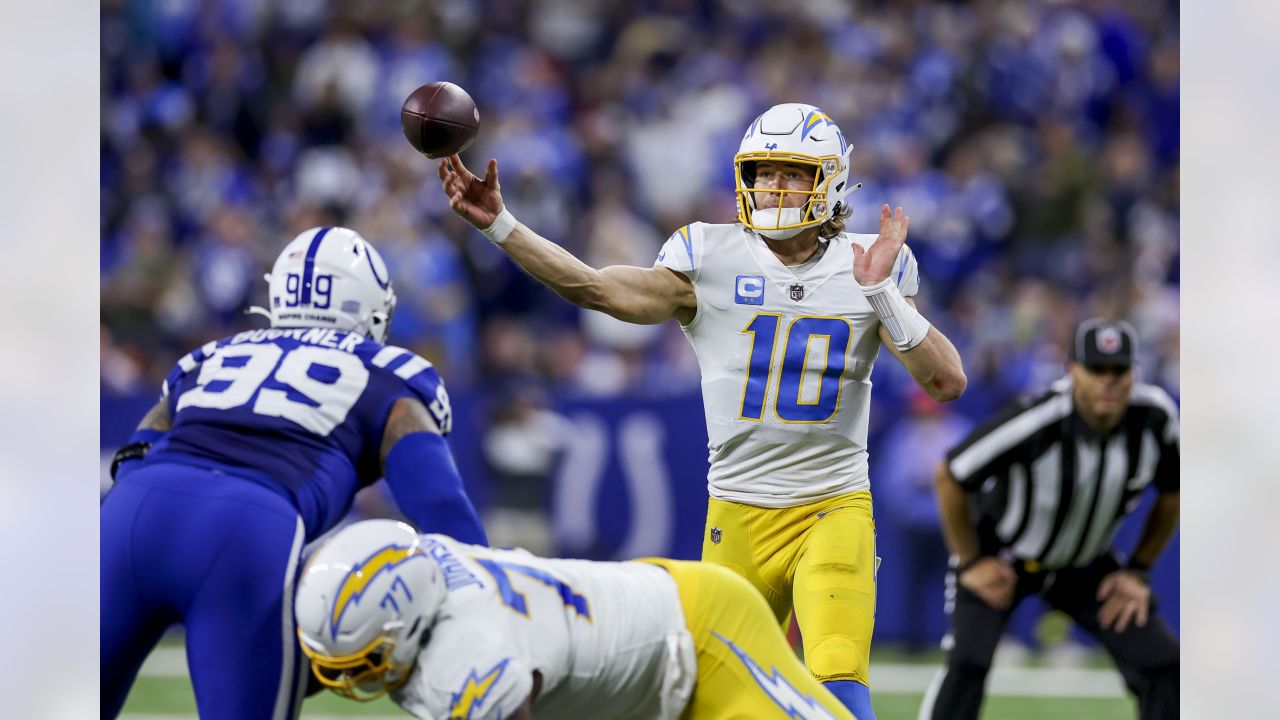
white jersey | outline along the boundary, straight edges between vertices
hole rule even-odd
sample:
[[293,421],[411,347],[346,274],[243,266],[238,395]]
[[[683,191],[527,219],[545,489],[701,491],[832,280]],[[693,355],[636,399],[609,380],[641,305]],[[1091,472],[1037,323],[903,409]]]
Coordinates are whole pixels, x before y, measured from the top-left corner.
[[[869,378],[881,344],[877,330],[881,323],[853,277],[853,242],[868,248],[877,238],[868,234],[842,234],[830,240],[825,253],[813,265],[797,270],[783,265],[760,237],[735,224],[695,223],[681,228],[664,244],[657,263],[686,275],[695,284],[697,316],[683,329],[698,357],[709,442],[709,495],[718,499],[765,507],[789,507],[869,488],[866,445],[871,387]],[[910,248],[903,246],[891,274],[904,296],[913,296],[918,288],[918,270]]]
[[499,550],[463,544],[443,535],[423,535],[424,550],[441,566],[449,592],[409,681],[391,696],[400,707],[418,718],[446,720],[451,718],[506,719],[532,691],[532,672],[542,673],[542,687],[533,704],[534,716],[552,718],[677,718],[689,700],[696,675],[696,657],[673,578],[659,566],[635,562],[620,563],[538,558],[522,550]]

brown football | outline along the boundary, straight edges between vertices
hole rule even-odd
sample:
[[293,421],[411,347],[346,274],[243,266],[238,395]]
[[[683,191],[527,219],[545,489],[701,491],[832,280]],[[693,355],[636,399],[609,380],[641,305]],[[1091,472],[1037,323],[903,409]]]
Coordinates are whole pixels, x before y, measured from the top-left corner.
[[416,88],[404,102],[401,113],[402,129],[409,142],[419,151],[433,159],[448,156],[465,150],[475,139],[479,126],[479,114],[474,102],[468,93],[456,84],[445,82],[433,82]]

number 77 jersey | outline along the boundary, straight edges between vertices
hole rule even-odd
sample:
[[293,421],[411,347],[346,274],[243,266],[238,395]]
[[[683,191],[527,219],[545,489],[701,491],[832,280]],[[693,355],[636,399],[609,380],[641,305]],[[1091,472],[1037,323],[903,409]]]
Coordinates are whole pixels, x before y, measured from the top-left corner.
[[[678,229],[661,250],[657,263],[687,276],[694,284],[698,307],[694,319],[682,328],[698,356],[709,441],[709,495],[718,499],[768,507],[790,507],[869,488],[866,443],[871,391],[870,374],[880,347],[879,320],[853,277],[853,242],[866,248],[876,241],[876,235],[842,234],[830,240],[818,261],[797,267],[784,266],[759,236],[748,232],[740,225],[695,223]],[[891,274],[905,297],[918,290],[918,270],[910,248],[902,247]]]
[[334,526],[347,512],[356,491],[382,477],[380,451],[386,418],[393,404],[402,397],[414,397],[424,404],[444,435],[451,429],[451,404],[442,382],[430,362],[405,349],[380,344],[355,333],[323,328],[271,328],[243,332],[205,345],[182,357],[165,380],[162,395],[173,419],[172,431],[149,452],[147,462],[189,462],[215,467],[282,491],[296,506],[306,526],[308,542]]

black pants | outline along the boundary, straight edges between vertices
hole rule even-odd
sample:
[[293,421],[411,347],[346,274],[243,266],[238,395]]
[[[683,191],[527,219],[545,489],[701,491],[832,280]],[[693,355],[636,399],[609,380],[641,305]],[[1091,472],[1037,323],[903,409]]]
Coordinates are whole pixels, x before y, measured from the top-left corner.
[[948,595],[955,588],[954,606],[950,612],[949,654],[941,685],[927,696],[920,717],[936,720],[977,720],[985,692],[985,684],[995,649],[1008,619],[1020,600],[1037,593],[1051,606],[1069,615],[1074,621],[1100,641],[1110,655],[1130,691],[1137,697],[1142,720],[1163,720],[1179,717],[1179,644],[1165,622],[1157,616],[1154,595],[1145,627],[1130,626],[1121,634],[1099,626],[1097,590],[1103,578],[1118,566],[1112,557],[1105,556],[1086,567],[1046,573],[1029,573],[1019,567],[1014,601],[1008,610],[995,610],[975,594],[959,585],[953,572],[947,573]]

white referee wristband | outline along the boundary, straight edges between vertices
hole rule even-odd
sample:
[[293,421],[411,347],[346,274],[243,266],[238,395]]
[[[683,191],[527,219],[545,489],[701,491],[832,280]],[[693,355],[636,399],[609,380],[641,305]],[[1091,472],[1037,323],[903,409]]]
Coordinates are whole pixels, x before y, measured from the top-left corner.
[[860,286],[862,292],[889,333],[897,348],[904,352],[923,342],[931,325],[902,295],[899,288],[891,277],[871,286]]
[[503,210],[499,213],[494,222],[488,227],[479,230],[494,244],[500,245],[504,242],[515,228],[518,223],[512,214],[504,206]]

